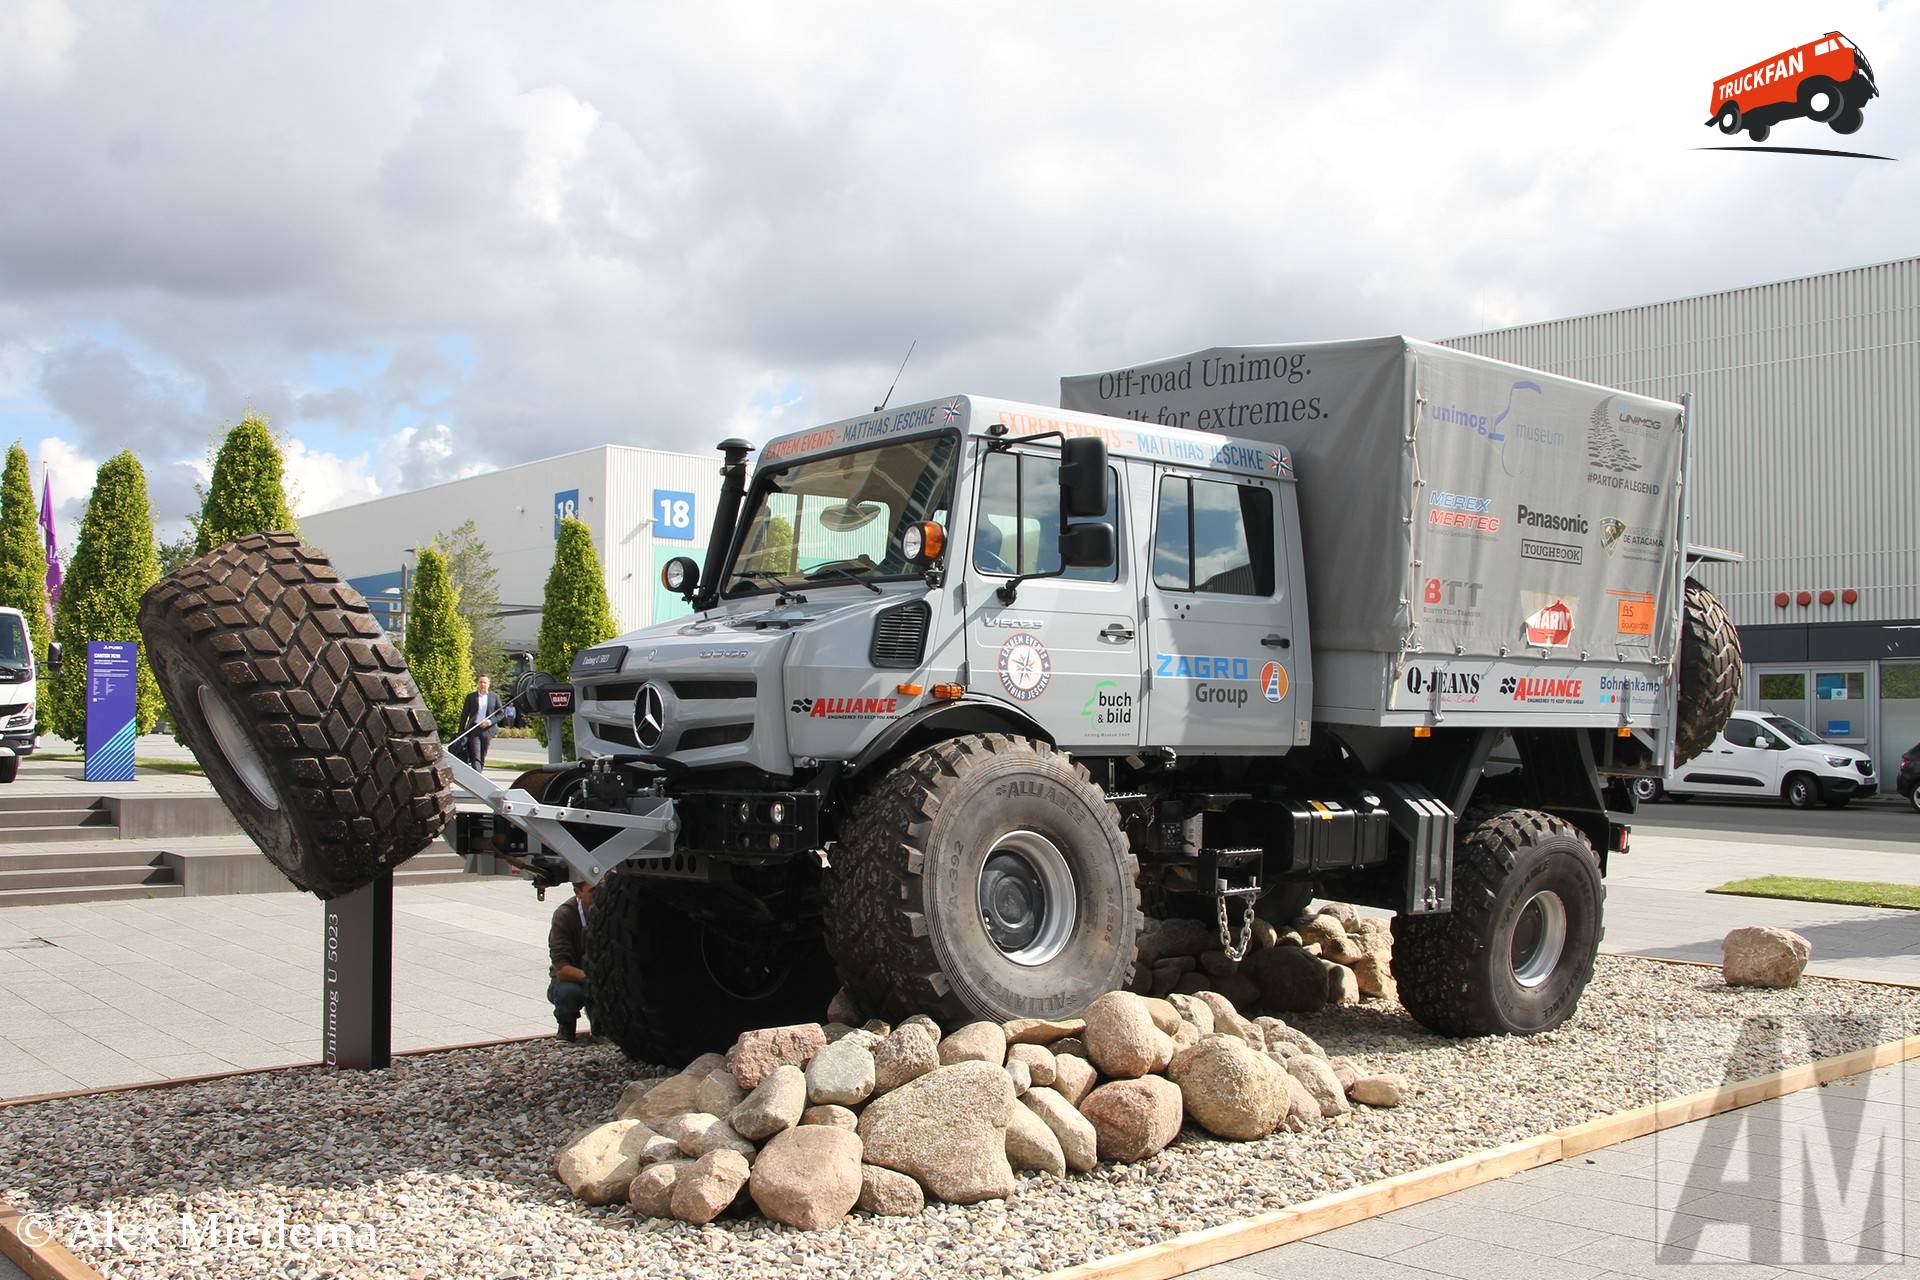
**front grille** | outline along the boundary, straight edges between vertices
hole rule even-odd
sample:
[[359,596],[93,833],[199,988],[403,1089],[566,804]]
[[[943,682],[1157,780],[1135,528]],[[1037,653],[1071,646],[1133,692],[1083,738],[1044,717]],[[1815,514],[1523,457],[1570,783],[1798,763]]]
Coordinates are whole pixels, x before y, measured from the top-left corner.
[[583,700],[592,700],[604,702],[631,702],[637,697],[642,681],[620,681],[596,686],[582,692]]
[[0,705],[0,719],[9,718],[15,715],[25,712],[29,704],[25,703],[10,704]]
[[747,699],[755,696],[757,686],[753,680],[702,679],[671,680],[670,686],[677,698],[687,700]]
[[591,727],[594,734],[603,740],[621,745],[637,751],[642,750],[635,733],[631,727],[625,725],[594,723]]
[[877,669],[910,669],[918,667],[923,659],[930,618],[930,607],[923,601],[914,601],[884,612],[876,620],[870,651],[870,664]]
[[1872,776],[1874,769],[1872,762],[1868,760],[1855,761],[1858,771],[1864,776]]
[[751,737],[753,726],[751,722],[699,727],[687,731],[681,735],[677,747],[682,750],[695,750],[730,745],[745,741]]

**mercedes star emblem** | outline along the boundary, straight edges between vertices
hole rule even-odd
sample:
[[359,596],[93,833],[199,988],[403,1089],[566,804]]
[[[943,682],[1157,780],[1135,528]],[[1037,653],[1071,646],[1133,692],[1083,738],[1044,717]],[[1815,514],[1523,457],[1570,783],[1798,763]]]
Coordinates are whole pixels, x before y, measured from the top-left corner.
[[658,745],[664,733],[665,723],[665,702],[662,692],[654,682],[649,681],[643,684],[637,695],[634,713],[634,726],[637,739],[641,746],[651,749]]

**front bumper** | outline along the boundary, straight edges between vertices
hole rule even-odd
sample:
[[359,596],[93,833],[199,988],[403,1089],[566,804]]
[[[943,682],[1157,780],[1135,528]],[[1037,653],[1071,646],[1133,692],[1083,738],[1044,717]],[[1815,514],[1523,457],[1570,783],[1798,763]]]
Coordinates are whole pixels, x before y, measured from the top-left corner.
[[27,756],[32,754],[37,746],[36,736],[31,728],[0,732],[0,756]]
[[1836,776],[1823,776],[1819,780],[1823,798],[1859,798],[1873,795],[1879,790],[1876,777]]

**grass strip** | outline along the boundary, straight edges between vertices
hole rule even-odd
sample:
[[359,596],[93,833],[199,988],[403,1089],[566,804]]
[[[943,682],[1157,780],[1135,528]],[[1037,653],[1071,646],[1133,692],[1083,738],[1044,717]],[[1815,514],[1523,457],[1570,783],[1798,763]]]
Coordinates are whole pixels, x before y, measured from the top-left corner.
[[1707,891],[1718,894],[1888,908],[1920,909],[1920,886],[1887,882],[1866,882],[1809,877],[1761,876],[1727,882]]

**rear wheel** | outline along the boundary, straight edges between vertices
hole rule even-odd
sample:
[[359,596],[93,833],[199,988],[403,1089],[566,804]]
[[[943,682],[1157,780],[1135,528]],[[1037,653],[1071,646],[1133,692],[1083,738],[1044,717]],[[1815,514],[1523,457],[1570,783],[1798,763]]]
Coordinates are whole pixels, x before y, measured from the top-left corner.
[[1920,812],[1920,786],[1916,786],[1908,795],[1909,804],[1916,812]]
[[1788,776],[1782,786],[1782,797],[1793,807],[1799,809],[1809,809],[1819,800],[1819,789],[1816,781],[1810,774],[1796,773]]
[[0,784],[12,783],[16,780],[19,766],[19,756],[0,757]]
[[1042,742],[998,734],[965,737],[938,744],[896,763],[854,806],[831,856],[826,917],[827,943],[857,1004],[890,1019],[925,1011],[940,1021],[1072,1016],[1102,993],[1128,985],[1141,918],[1136,863],[1113,808],[1083,768]]
[[1685,582],[1674,747],[1676,765],[1689,761],[1709,747],[1739,703],[1742,685],[1742,651],[1738,632],[1717,596],[1690,578]]
[[1741,125],[1741,111],[1736,103],[1730,102],[1722,107],[1716,118],[1717,126],[1724,135],[1732,135],[1740,131]]
[[613,1040],[631,1060],[679,1066],[706,1051],[723,1051],[745,1030],[818,1020],[836,988],[832,964],[818,938],[784,938],[753,929],[721,930],[658,895],[657,887],[637,876],[613,874],[596,887],[586,929],[587,1012],[595,1034]]
[[1808,117],[1817,122],[1828,122],[1843,111],[1846,105],[1844,97],[1838,85],[1826,76],[1815,76],[1803,81],[1797,92],[1798,104]]
[[1754,122],[1745,126],[1751,140],[1755,143],[1762,143],[1770,136],[1771,128],[1769,124]]
[[1862,112],[1858,107],[1848,106],[1835,115],[1828,123],[1830,128],[1836,133],[1848,135],[1858,131],[1862,126],[1864,117]]
[[1638,802],[1643,803],[1650,803],[1660,798],[1662,789],[1658,780],[1650,778],[1635,778],[1632,783],[1632,791]]
[[1554,1029],[1572,1015],[1592,973],[1600,935],[1604,892],[1596,857],[1585,837],[1565,821],[1540,811],[1518,808],[1475,808],[1462,818],[1455,851],[1453,911],[1435,916],[1396,915],[1391,965],[1402,1003],[1421,1024],[1443,1035],[1534,1034]]
[[452,817],[451,782],[431,716],[416,690],[402,655],[388,642],[361,594],[341,581],[327,560],[290,533],[272,531],[235,540],[186,564],[148,590],[137,615],[148,659],[178,732],[246,833],[295,885],[326,899],[363,887],[426,847]]

